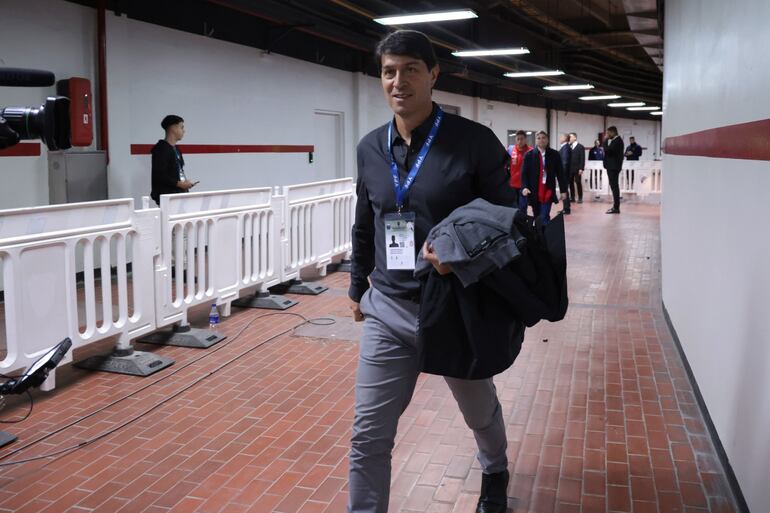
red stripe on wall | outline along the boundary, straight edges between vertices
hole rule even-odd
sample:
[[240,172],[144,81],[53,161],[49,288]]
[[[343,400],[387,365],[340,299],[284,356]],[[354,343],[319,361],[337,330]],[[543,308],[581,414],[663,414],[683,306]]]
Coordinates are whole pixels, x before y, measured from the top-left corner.
[[0,157],[14,157],[41,156],[41,150],[40,143],[20,143],[10,147],[0,150]]
[[664,144],[664,151],[668,154],[712,157],[721,158],[756,160],[770,160],[770,119],[762,120],[721,127],[679,136],[666,138]]
[[[314,145],[192,145],[194,144],[184,145],[180,144],[179,147],[183,154],[204,154],[227,153],[306,153],[314,151]],[[150,154],[154,144],[131,144],[131,155],[148,155]]]

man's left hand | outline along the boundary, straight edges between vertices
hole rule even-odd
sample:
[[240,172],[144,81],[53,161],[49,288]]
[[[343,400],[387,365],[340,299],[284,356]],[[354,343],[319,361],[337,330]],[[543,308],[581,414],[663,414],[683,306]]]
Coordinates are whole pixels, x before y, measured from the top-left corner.
[[423,258],[432,264],[436,270],[440,275],[445,275],[453,272],[451,266],[447,264],[441,264],[437,256],[431,247],[425,242],[422,249]]

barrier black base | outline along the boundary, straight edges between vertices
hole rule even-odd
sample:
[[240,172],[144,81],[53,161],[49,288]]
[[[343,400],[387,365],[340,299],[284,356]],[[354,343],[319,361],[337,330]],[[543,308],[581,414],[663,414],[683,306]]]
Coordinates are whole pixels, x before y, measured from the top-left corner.
[[9,433],[4,431],[0,431],[0,448],[1,448],[17,440],[17,437]]
[[276,310],[285,310],[299,303],[298,302],[280,295],[272,295],[268,292],[260,292],[252,296],[247,296],[231,302],[232,306],[244,308],[254,308]]
[[299,295],[318,295],[329,289],[317,282],[307,282],[300,280],[292,280],[288,283],[279,285],[271,288],[271,292],[296,294]]
[[219,342],[226,339],[226,337],[212,330],[193,328],[189,326],[179,326],[175,325],[172,330],[153,333],[138,340],[137,342],[161,345],[165,345],[194,348],[208,348]]
[[139,376],[148,376],[174,364],[174,360],[169,358],[142,351],[131,350],[115,350],[112,354],[94,356],[76,363],[75,366],[83,369],[94,370]]
[[328,272],[346,272],[351,273],[351,264],[350,260],[343,260],[339,263],[330,264],[326,267]]

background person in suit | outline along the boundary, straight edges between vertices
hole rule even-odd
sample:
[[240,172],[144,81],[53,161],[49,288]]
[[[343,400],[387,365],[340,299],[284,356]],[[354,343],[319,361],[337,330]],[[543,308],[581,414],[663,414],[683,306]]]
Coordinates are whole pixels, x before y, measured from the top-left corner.
[[[569,176],[571,153],[571,148],[569,142],[569,134],[561,134],[559,140],[560,144],[559,151],[562,167],[562,172],[564,175],[564,179],[559,181],[560,185],[563,181],[568,184],[570,181]],[[569,193],[563,201],[563,209],[560,213],[568,215],[572,212],[570,207],[571,201],[574,201],[574,196],[570,197]],[[560,188],[561,192],[568,193],[568,190]]]
[[607,128],[606,137],[603,143],[604,155],[603,164],[608,174],[609,182],[613,197],[613,207],[605,212],[608,214],[620,214],[620,200],[619,177],[623,162],[623,152],[624,144],[615,126],[611,126]]
[[536,135],[536,148],[525,155],[522,170],[522,195],[527,198],[528,202],[532,207],[534,216],[541,218],[544,225],[550,221],[550,212],[552,204],[560,201],[556,194],[556,184],[558,179],[561,193],[560,197],[564,202],[567,197],[566,192],[568,188],[563,170],[560,156],[558,152],[548,146],[548,134],[540,130]]
[[570,142],[571,152],[569,170],[569,190],[572,201],[574,201],[577,188],[577,203],[582,203],[583,194],[582,177],[585,165],[586,156],[584,146],[577,141],[577,134],[574,132],[570,134]]

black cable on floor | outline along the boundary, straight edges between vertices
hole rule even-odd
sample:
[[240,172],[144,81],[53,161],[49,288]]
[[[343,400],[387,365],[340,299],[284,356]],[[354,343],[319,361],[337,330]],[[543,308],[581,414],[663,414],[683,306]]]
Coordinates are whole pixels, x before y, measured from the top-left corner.
[[257,320],[274,315],[300,317],[304,322],[275,335],[236,356],[188,385],[181,390],[155,404],[155,405],[131,419],[107,431],[88,440],[55,452],[21,460],[0,463],[0,467],[10,466],[53,457],[87,446],[109,435],[138,420],[159,407],[235,361],[281,336],[293,331],[306,324],[321,325],[331,325],[337,322],[331,318],[323,318],[309,319],[302,315],[290,312],[275,312],[257,316],[250,321],[242,328],[225,344],[221,344],[215,349],[193,360],[149,384],[86,415],[12,451],[0,456],[1,461],[51,437],[111,407],[120,402],[133,396],[155,384],[172,376],[204,358],[213,354],[237,340],[248,327]]

